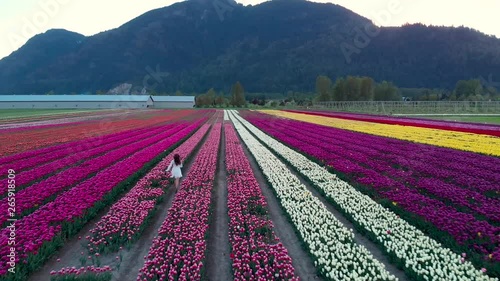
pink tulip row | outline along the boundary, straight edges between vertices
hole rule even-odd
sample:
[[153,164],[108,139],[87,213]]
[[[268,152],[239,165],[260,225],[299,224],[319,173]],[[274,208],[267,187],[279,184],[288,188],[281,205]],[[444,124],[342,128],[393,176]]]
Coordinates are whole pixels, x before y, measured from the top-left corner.
[[[172,126],[168,126],[167,130],[143,140],[141,136],[132,137],[133,143],[125,146],[121,142],[119,147],[112,151],[102,154],[105,150],[101,148],[100,152],[102,155],[84,162],[77,166],[72,167],[52,176],[16,193],[16,211],[19,217],[25,211],[43,204],[52,197],[69,188],[91,175],[100,171],[120,160],[134,153],[154,144],[176,132],[180,128],[185,125],[181,123]],[[8,203],[8,198],[5,198],[0,201],[0,207],[7,211]],[[0,225],[7,221],[7,215],[0,217]],[[129,142],[127,139],[123,142]]]
[[32,150],[25,152],[2,158],[0,160],[12,159],[1,165],[0,164],[0,169],[5,169],[10,168],[15,169],[18,173],[25,170],[32,169],[44,164],[50,163],[55,160],[61,159],[68,156],[73,157],[75,156],[71,154],[77,153],[79,154],[83,152],[87,149],[104,145],[145,133],[152,130],[149,128],[146,129],[127,131],[99,137],[86,139],[49,147],[37,150]]
[[200,150],[187,176],[183,181],[169,211],[166,219],[159,230],[158,236],[155,237],[146,259],[145,264],[140,271],[137,280],[200,280],[207,244],[206,237],[208,229],[209,210],[211,203],[211,194],[217,165],[218,151],[221,135],[221,124],[216,122],[206,142]]
[[[17,176],[16,187],[17,191],[21,190],[25,186],[36,180],[40,180],[45,176],[49,175],[66,168],[71,167],[83,161],[94,161],[94,158],[108,152],[113,151],[133,143],[156,135],[160,132],[172,127],[173,125],[161,127],[151,130],[145,132],[141,130],[140,133],[132,132],[118,136],[110,137],[104,137],[102,141],[94,148],[86,150],[83,147],[79,148],[83,151],[71,150],[62,150],[52,154],[59,155],[57,159],[31,169],[20,172],[15,165],[10,167],[18,173]],[[3,196],[5,196],[8,190],[7,186],[2,186],[3,192]],[[41,162],[41,160],[36,160],[37,162]],[[59,173],[58,178],[62,175]],[[43,160],[43,157],[39,157]]]
[[51,277],[52,276],[51,280],[55,280],[67,278],[68,276],[72,276],[73,278],[77,276],[83,277],[92,276],[97,279],[100,276],[104,274],[111,274],[112,269],[110,266],[98,267],[90,266],[78,268],[74,267],[69,267],[63,268],[57,271],[54,270],[50,272]]
[[[94,121],[83,122],[76,127],[74,126],[67,130],[62,132],[69,135],[78,133],[80,136],[76,138],[67,138],[68,142],[54,145],[54,137],[52,136],[43,148],[29,149],[16,154],[0,157],[0,169],[5,169],[15,167],[16,171],[20,171],[26,168],[35,167],[31,165],[39,165],[55,159],[57,159],[69,151],[73,151],[77,148],[82,151],[90,144],[96,144],[100,145],[105,137],[119,136],[133,132],[143,132],[157,127],[168,122],[176,122],[177,119],[190,114],[190,111],[179,111],[177,116],[173,115],[167,115],[159,113],[152,118],[145,120],[135,118],[142,115],[133,115],[129,116],[124,120],[108,119],[104,122]],[[26,134],[20,136],[28,142],[41,142],[45,143],[47,140],[41,140],[39,135],[42,131],[49,136],[56,131],[61,131],[61,127],[68,128],[67,124],[64,126],[58,125],[53,128],[48,128],[41,130],[37,127],[33,127],[27,130]],[[200,115],[210,113],[210,111],[200,112]],[[0,142],[0,154],[2,151],[2,145]],[[60,151],[65,151],[61,155]],[[54,154],[58,155],[55,158]]]
[[[89,252],[101,252],[106,249],[111,250],[117,250],[118,247],[132,240],[135,236],[139,235],[144,224],[145,219],[150,215],[156,204],[158,199],[164,194],[164,186],[168,183],[166,173],[164,172],[172,160],[175,154],[179,154],[183,160],[189,157],[201,140],[205,135],[210,127],[210,124],[205,124],[192,136],[173,152],[167,156],[135,185],[128,194],[114,204],[106,215],[102,217],[100,221],[96,223],[95,227],[90,231],[91,235],[87,238],[89,241]],[[155,187],[153,182],[157,182],[161,186]]]
[[226,143],[225,158],[227,173],[229,228],[229,236],[232,247],[231,257],[233,264],[234,280],[300,280],[295,276],[292,260],[285,248],[273,231],[274,226],[267,214],[267,205],[251,167],[232,124],[225,124],[224,128]]
[[[119,184],[123,183],[146,164],[161,153],[187,136],[208,119],[204,117],[196,120],[177,133],[164,138],[105,169],[99,172],[93,177],[80,183],[68,191],[61,194],[53,201],[43,206],[33,213],[16,221],[16,242],[18,254],[16,263],[20,265],[19,258],[25,263],[29,254],[34,254],[41,260],[52,254],[53,250],[39,251],[44,243],[51,241],[56,235],[60,235],[65,224],[66,234],[82,227],[84,223],[95,215],[95,211],[89,212],[93,208],[102,209],[105,196],[111,192],[120,192],[114,188]],[[0,275],[6,274],[9,248],[7,242],[10,231],[3,228],[0,233]]]

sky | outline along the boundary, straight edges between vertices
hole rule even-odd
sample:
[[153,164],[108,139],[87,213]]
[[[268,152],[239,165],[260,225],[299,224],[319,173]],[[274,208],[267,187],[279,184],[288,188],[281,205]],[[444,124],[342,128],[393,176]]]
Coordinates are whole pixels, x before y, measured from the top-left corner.
[[[150,10],[170,5],[181,1],[168,0],[46,0],[0,0],[0,58],[7,56],[25,44],[29,38],[53,28],[61,28],[80,33],[87,36],[115,28]],[[373,21],[380,26],[398,26],[408,23],[423,23],[428,25],[463,26],[473,28],[489,35],[494,35],[500,39],[500,18],[497,13],[500,9],[500,0],[494,0],[352,0],[317,0],[313,2],[334,3],[343,6]],[[262,0],[237,0],[240,4],[249,5],[254,5],[265,1]],[[225,0],[212,0],[216,2]]]

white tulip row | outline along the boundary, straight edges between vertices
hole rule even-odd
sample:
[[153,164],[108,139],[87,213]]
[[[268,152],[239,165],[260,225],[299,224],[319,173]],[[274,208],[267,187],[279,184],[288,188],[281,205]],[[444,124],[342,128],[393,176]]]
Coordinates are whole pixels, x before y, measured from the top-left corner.
[[463,261],[461,256],[444,247],[436,241],[430,238],[391,211],[385,208],[334,175],[319,165],[313,162],[301,154],[291,149],[267,135],[247,121],[236,115],[237,119],[243,124],[264,143],[285,159],[303,175],[311,181],[346,213],[352,216],[353,220],[369,232],[373,234],[386,250],[390,254],[404,261],[405,267],[418,275],[425,280],[499,280],[485,275],[482,270],[478,270],[469,261]]
[[375,259],[367,249],[355,243],[353,232],[342,225],[326,208],[317,197],[313,196],[294,174],[288,170],[287,166],[256,140],[230,113],[230,117],[242,139],[256,159],[259,166],[274,189],[284,210],[288,214],[302,239],[307,246],[310,253],[314,258],[316,267],[327,277],[332,280],[397,280],[397,278],[389,273],[381,262]]

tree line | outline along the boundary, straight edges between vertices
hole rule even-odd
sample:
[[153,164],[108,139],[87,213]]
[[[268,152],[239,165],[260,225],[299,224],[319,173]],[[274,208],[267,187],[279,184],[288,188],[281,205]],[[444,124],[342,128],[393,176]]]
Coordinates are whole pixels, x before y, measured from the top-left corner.
[[196,96],[196,106],[199,107],[244,107],[246,104],[245,91],[241,83],[238,82],[233,85],[231,89],[229,98],[225,97],[222,92],[218,94],[216,92],[213,88],[209,89],[206,93]]
[[449,101],[477,101],[500,100],[500,94],[497,88],[479,79],[460,80],[456,84],[454,90],[440,89],[430,89],[426,88],[414,89],[399,88],[391,82],[383,81],[377,84],[371,77],[361,76],[353,76],[341,77],[333,84],[329,77],[321,75],[316,78],[316,101],[322,102],[327,101],[399,101],[403,100],[428,101],[438,101],[442,100]]
[[384,81],[381,83],[377,83],[370,77],[351,76],[338,78],[333,85],[330,77],[319,75],[316,80],[317,101],[321,102],[328,101],[386,101],[401,100],[401,97],[398,88],[390,82]]

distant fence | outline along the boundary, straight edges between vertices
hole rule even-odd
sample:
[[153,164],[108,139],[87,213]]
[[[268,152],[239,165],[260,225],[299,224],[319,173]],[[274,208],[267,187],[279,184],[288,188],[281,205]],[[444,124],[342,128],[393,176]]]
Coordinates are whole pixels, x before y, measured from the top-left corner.
[[360,112],[382,114],[500,114],[500,101],[343,101],[341,102],[318,102],[314,104],[313,108],[324,109],[329,109],[342,112]]

